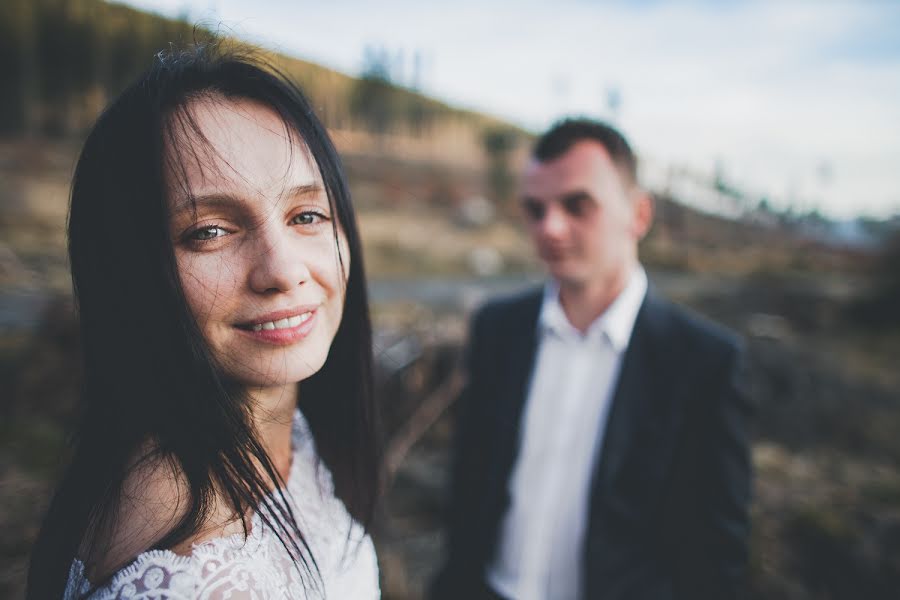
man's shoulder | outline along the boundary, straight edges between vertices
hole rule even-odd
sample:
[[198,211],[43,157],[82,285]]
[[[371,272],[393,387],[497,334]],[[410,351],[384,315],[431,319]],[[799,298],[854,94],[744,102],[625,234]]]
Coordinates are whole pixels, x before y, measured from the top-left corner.
[[741,352],[744,344],[742,337],[736,332],[721,324],[689,308],[667,299],[657,293],[650,293],[645,301],[645,309],[649,314],[649,319],[664,338],[672,344],[676,344],[685,351],[733,356]]
[[535,325],[543,299],[543,288],[539,286],[534,286],[509,294],[493,297],[483,304],[474,312],[473,321],[473,329],[519,327],[526,325],[531,322]]

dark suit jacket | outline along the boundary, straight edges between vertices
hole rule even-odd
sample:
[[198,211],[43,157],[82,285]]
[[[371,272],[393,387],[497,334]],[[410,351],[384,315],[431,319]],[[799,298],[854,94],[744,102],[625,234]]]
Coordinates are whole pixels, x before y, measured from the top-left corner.
[[[746,557],[750,471],[746,425],[749,406],[739,384],[740,344],[732,334],[660,298],[651,288],[639,311],[614,394],[602,450],[593,477],[583,569],[585,597],[613,600],[724,600],[735,596]],[[467,358],[469,381],[460,401],[448,521],[448,560],[431,587],[435,598],[475,598],[484,595],[484,573],[497,548],[499,526],[509,502],[508,482],[518,451],[521,418],[537,347],[537,325],[542,296],[540,290],[487,305],[474,318]]]

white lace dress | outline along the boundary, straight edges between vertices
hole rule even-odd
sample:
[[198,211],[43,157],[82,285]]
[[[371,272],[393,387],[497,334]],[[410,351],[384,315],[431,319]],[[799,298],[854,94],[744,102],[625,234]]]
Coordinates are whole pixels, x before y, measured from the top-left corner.
[[[380,597],[377,562],[373,542],[352,519],[341,501],[334,496],[330,472],[317,459],[315,447],[305,419],[298,410],[294,418],[293,434],[294,456],[286,486],[288,499],[312,553],[321,576],[301,574],[274,533],[263,525],[257,513],[251,518],[251,530],[247,539],[240,533],[195,544],[190,555],[182,556],[167,550],[153,550],[140,554],[134,562],[114,575],[108,584],[92,592],[87,598],[98,600],[127,598],[152,600],[175,599],[245,600],[286,599],[366,600]],[[76,558],[72,564],[64,598],[70,600],[84,597],[93,587],[84,575],[84,565]]]

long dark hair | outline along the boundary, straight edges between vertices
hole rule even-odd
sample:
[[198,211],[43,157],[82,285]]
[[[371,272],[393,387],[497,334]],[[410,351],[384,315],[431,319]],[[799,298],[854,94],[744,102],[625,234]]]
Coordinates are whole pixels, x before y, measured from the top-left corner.
[[168,548],[185,541],[200,528],[218,494],[238,516],[255,510],[300,564],[312,570],[300,548],[304,539],[287,504],[265,499],[283,483],[252,427],[246,395],[223,376],[183,298],[169,232],[165,182],[167,149],[180,138],[179,130],[192,122],[186,105],[204,95],[260,102],[274,111],[308,148],[320,172],[336,220],[345,235],[350,256],[342,319],[323,369],[300,384],[299,403],[310,426],[320,456],[332,474],[336,493],[356,520],[367,526],[373,510],[378,480],[373,400],[371,333],[360,239],[341,162],[324,128],[299,89],[277,71],[242,53],[211,42],[159,54],[151,68],[109,105],[90,132],[77,163],[72,188],[69,221],[69,253],[84,354],[82,402],[72,458],[50,506],[33,553],[28,579],[28,598],[61,597],[72,560],[80,555],[88,572],[103,556],[103,533],[113,530],[124,483],[143,444],[153,441],[154,455],[182,473],[189,489],[187,514],[148,548]]

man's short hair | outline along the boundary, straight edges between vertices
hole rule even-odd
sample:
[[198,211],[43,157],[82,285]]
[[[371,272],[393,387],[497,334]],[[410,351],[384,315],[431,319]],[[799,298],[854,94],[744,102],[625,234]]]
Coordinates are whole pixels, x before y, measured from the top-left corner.
[[606,123],[586,118],[566,118],[556,123],[537,140],[532,153],[534,158],[541,162],[548,162],[565,154],[572,146],[581,141],[594,141],[603,146],[627,183],[633,185],[637,183],[637,160],[627,141],[621,133]]

